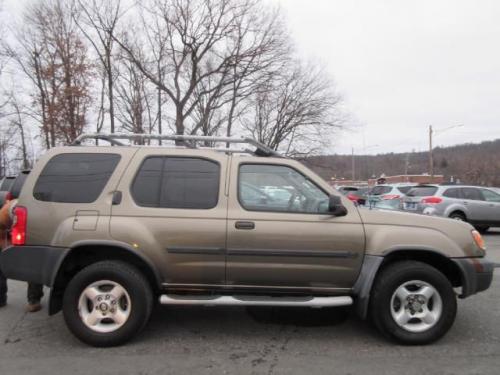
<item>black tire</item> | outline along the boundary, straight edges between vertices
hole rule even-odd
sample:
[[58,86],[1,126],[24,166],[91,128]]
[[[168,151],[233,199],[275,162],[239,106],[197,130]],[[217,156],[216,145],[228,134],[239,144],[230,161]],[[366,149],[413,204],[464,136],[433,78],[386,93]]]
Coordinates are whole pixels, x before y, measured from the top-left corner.
[[[371,293],[370,308],[370,313],[372,320],[379,331],[387,337],[402,344],[409,345],[421,345],[433,342],[441,338],[451,327],[455,319],[457,308],[457,303],[454,291],[450,282],[441,272],[425,263],[414,261],[402,261],[388,265],[377,278]],[[430,285],[438,292],[442,302],[442,313],[433,326],[422,332],[411,332],[398,325],[391,314],[391,303],[393,295],[398,288],[407,281],[420,280]]]
[[[97,347],[108,347],[120,345],[128,341],[144,327],[150,318],[153,305],[153,296],[150,284],[143,274],[134,267],[124,262],[118,261],[102,261],[84,268],[71,279],[65,291],[63,301],[63,312],[66,323],[71,332],[79,339],[85,343]],[[107,333],[97,332],[89,328],[82,320],[78,309],[80,297],[85,289],[92,284],[104,280],[115,282],[125,289],[131,301],[129,317],[122,326],[112,332]]]
[[457,212],[452,212],[449,216],[450,219],[458,220],[466,222],[467,220],[467,219],[464,213],[463,213],[459,211],[455,211]]
[[488,226],[476,226],[475,229],[479,232],[483,234],[487,232],[491,228]]

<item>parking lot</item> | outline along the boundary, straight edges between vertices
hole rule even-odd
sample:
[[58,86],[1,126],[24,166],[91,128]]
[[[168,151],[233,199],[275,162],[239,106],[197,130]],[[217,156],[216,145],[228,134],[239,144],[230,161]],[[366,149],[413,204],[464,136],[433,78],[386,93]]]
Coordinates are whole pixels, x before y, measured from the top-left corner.
[[[498,374],[500,366],[500,268],[490,290],[465,300],[459,300],[458,316],[453,328],[446,337],[433,345],[421,347],[407,347],[395,345],[382,338],[369,324],[342,310],[278,309],[268,309],[177,307],[157,307],[149,324],[140,336],[126,346],[108,349],[89,348],[75,339],[66,328],[61,314],[51,317],[47,317],[46,310],[36,314],[24,314],[26,284],[9,281],[9,305],[0,311],[0,374],[175,374],[196,373],[219,374],[308,374],[325,373],[354,374]],[[500,231],[496,230],[485,236],[488,247],[488,257],[500,264]]]

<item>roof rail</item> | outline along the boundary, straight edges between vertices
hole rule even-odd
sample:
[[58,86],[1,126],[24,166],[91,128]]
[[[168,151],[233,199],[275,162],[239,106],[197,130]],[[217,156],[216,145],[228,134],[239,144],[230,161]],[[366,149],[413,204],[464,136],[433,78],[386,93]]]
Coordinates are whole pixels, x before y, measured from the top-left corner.
[[[280,153],[259,142],[252,138],[244,137],[239,138],[231,137],[204,136],[190,135],[171,135],[149,134],[135,134],[113,133],[91,133],[78,136],[70,146],[80,146],[84,140],[91,139],[108,141],[110,144],[118,146],[127,146],[118,140],[142,141],[151,140],[160,140],[179,141],[183,142],[185,146],[192,148],[196,148],[196,142],[226,143],[228,147],[222,148],[210,148],[217,151],[239,153],[243,152],[252,153],[258,156],[268,156],[283,157]],[[253,152],[248,150],[238,150],[229,148],[229,144],[247,144],[255,147],[257,149]]]

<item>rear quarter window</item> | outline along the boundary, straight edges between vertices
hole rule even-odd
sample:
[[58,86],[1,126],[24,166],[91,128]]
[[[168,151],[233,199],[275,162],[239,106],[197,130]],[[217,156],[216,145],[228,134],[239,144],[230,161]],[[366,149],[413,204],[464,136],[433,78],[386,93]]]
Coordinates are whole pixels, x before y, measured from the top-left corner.
[[401,193],[406,194],[414,187],[410,186],[402,186],[397,188]]
[[33,193],[34,198],[38,200],[48,202],[71,203],[91,203],[97,200],[115,169],[120,159],[120,155],[114,154],[94,153],[67,153],[54,156],[45,166],[40,175],[35,185]]
[[434,186],[418,186],[420,187],[415,187],[409,191],[407,195],[410,196],[433,196],[437,192],[438,188]]
[[459,198],[461,197],[460,190],[459,188],[449,188],[451,189],[447,189],[443,194],[444,197],[453,198]]

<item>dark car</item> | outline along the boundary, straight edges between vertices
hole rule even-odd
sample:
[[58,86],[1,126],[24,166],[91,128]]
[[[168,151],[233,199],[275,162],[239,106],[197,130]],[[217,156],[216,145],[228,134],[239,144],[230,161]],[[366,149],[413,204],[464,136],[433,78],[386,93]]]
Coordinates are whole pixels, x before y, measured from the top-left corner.
[[10,193],[9,191],[13,183],[14,183],[15,177],[11,176],[5,176],[7,177],[3,177],[0,181],[0,207],[8,200],[10,199]]

